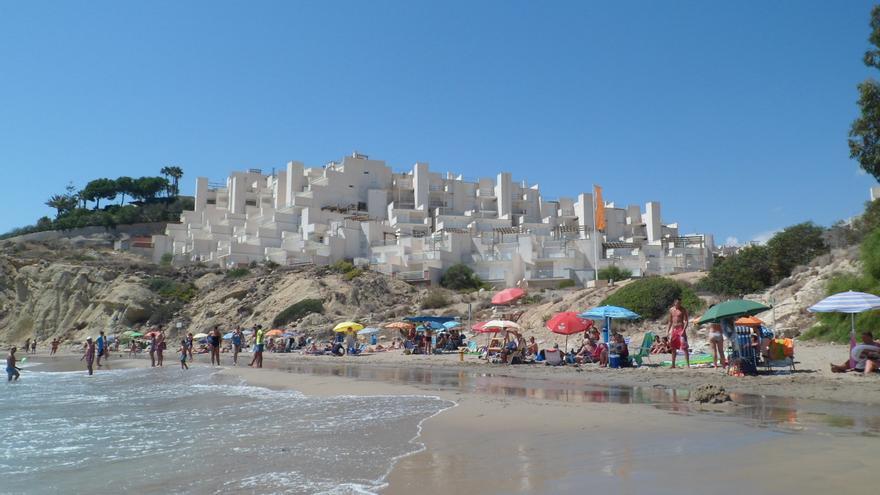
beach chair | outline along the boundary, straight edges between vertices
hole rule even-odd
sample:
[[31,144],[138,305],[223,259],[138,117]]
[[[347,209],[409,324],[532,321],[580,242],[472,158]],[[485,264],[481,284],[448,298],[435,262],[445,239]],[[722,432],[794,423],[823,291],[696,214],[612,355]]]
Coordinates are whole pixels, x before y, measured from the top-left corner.
[[736,326],[730,344],[730,359],[739,360],[741,371],[746,374],[756,374],[758,369],[758,350],[752,346],[752,337],[753,331],[751,327],[745,326]]
[[631,359],[639,366],[643,366],[643,360],[651,357],[651,352],[650,352],[654,342],[655,336],[653,332],[647,332],[644,336],[643,340],[638,352],[630,355]]
[[544,350],[545,364],[549,366],[559,366],[564,365],[564,362],[562,352],[558,349],[548,349]]
[[788,367],[791,372],[795,372],[794,353],[794,343],[793,339],[787,338],[775,338],[770,341],[768,349],[768,357],[764,363],[768,371],[772,371],[773,367],[783,368]]

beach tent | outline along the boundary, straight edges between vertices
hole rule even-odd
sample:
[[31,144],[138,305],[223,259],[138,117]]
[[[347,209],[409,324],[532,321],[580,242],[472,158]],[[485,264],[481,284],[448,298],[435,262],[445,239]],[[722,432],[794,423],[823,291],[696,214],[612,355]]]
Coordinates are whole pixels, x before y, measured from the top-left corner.
[[508,288],[498,292],[491,299],[492,304],[497,305],[507,305],[512,303],[521,298],[525,295],[525,290],[515,287],[513,288]]
[[546,324],[546,328],[552,332],[566,337],[565,344],[565,348],[567,351],[567,342],[568,336],[579,333],[584,332],[593,326],[592,320],[581,318],[576,312],[561,312],[550,319]]
[[[873,310],[880,309],[880,297],[867,293],[852,291],[847,291],[830,296],[820,301],[807,309],[811,312],[829,312],[846,313],[850,314],[851,320],[850,351],[856,346],[855,328],[855,314]],[[851,355],[850,360],[850,367],[856,365]]]
[[613,319],[623,319],[632,320],[640,318],[640,315],[626,308],[615,306],[606,305],[591,309],[580,314],[579,317],[594,320],[601,319],[605,323],[602,330],[603,341],[607,344],[610,341],[609,336],[611,329],[611,323]]

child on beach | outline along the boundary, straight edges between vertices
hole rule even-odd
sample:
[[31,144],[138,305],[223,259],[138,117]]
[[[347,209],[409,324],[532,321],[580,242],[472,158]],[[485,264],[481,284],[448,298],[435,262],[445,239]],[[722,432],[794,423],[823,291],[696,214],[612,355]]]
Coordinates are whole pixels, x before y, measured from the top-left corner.
[[668,337],[664,336],[659,340],[654,342],[653,346],[652,344],[651,354],[665,354],[669,353],[669,341]]
[[182,339],[180,345],[178,352],[180,357],[180,361],[181,369],[188,369],[188,366],[186,362],[188,352],[188,348],[186,339]]

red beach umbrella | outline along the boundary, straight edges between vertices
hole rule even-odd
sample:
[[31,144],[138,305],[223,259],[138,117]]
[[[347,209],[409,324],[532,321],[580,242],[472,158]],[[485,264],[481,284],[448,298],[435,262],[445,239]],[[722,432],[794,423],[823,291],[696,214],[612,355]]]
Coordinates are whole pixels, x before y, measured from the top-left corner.
[[471,327],[472,330],[478,333],[496,333],[501,330],[497,328],[484,328],[487,322],[478,322]]
[[580,318],[577,312],[563,312],[557,314],[546,323],[546,327],[552,332],[558,334],[566,336],[565,343],[565,348],[567,353],[567,340],[569,335],[584,332],[593,326],[593,321]]
[[525,291],[520,288],[509,288],[498,292],[491,299],[492,304],[499,305],[506,305],[514,302],[525,295]]
[[551,332],[562,335],[570,335],[583,332],[587,330],[593,326],[593,321],[580,318],[576,312],[561,312],[556,315],[547,322],[546,326]]

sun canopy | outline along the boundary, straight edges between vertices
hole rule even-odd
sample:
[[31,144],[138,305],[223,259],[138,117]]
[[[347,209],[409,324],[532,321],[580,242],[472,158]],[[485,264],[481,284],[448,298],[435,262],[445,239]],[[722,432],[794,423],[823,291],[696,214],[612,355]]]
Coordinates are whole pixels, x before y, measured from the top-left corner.
[[847,291],[830,296],[820,301],[807,309],[811,312],[822,312],[859,313],[871,310],[880,309],[880,297],[867,293],[852,291]]
[[563,312],[557,314],[546,323],[546,326],[551,332],[562,335],[570,335],[583,332],[593,326],[592,320],[581,318],[576,312]]
[[350,330],[354,331],[358,331],[364,328],[364,326],[358,323],[350,321],[346,321],[339,324],[334,327],[333,332],[344,332]]
[[712,307],[700,318],[699,324],[710,323],[715,323],[728,318],[735,318],[743,316],[751,316],[771,309],[771,307],[754,301],[740,299],[723,302]]
[[511,304],[525,295],[525,291],[520,288],[509,288],[498,292],[491,299],[492,304],[501,305]]
[[410,322],[422,323],[425,322],[435,322],[441,324],[450,321],[454,321],[455,317],[434,316],[428,315],[421,315],[423,316],[408,317],[403,319]]
[[747,317],[742,317],[735,320],[734,325],[741,326],[758,327],[762,326],[764,322],[758,318],[754,316],[745,316]]
[[584,312],[579,315],[580,318],[589,319],[636,319],[640,318],[640,315],[628,309],[622,307],[606,305],[594,308]]

